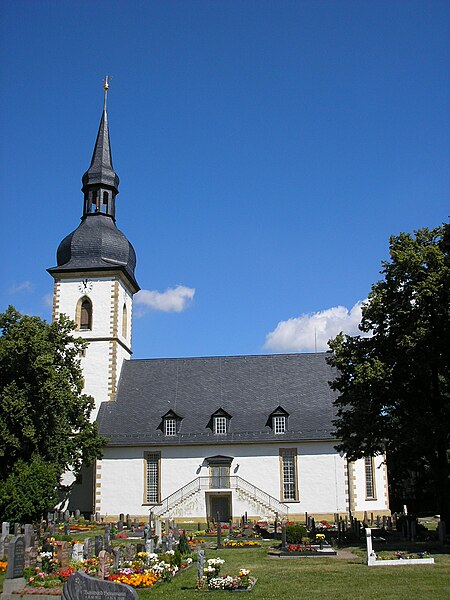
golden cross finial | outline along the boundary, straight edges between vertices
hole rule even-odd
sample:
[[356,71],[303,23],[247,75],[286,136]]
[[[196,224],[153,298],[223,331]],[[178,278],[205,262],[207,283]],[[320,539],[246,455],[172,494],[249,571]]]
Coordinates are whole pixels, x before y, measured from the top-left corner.
[[107,93],[109,89],[109,82],[111,78],[110,79],[109,75],[106,75],[105,79],[103,80],[104,82],[103,88],[104,90],[104,110],[106,110],[107,97]]

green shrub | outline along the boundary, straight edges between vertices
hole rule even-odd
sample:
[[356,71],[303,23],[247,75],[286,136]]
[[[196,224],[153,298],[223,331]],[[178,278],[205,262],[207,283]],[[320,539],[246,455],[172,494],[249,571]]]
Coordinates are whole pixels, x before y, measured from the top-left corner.
[[188,542],[187,537],[184,531],[183,532],[179,539],[179,543],[178,547],[181,554],[185,555],[190,553],[190,550]]
[[286,539],[287,543],[294,544],[300,544],[303,538],[307,536],[307,531],[305,526],[301,525],[286,525]]

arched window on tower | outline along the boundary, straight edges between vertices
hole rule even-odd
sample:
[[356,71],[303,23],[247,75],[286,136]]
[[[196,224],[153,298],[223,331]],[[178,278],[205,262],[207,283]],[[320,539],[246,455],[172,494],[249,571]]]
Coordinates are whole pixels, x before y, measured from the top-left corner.
[[127,309],[125,304],[124,302],[122,313],[122,335],[125,339],[127,336]]
[[91,210],[92,212],[96,212],[99,210],[97,204],[98,200],[97,195],[97,191],[94,190],[92,193],[92,199]]
[[106,191],[104,192],[103,193],[102,212],[105,213],[109,212],[108,211],[108,192]]
[[79,330],[92,330],[92,302],[86,297],[84,297],[79,300],[77,308],[76,320]]

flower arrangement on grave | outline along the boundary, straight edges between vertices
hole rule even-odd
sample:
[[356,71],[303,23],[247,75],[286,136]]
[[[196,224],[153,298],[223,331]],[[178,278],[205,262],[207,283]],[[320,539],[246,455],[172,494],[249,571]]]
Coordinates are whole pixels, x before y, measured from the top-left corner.
[[260,542],[248,540],[244,541],[229,539],[224,542],[224,546],[227,547],[235,548],[252,547],[259,547],[261,546]]
[[52,588],[59,587],[75,572],[74,568],[69,566],[63,569],[57,569],[50,573],[42,571],[39,567],[25,569],[24,572],[28,586],[47,589]]
[[208,579],[219,576],[221,567],[225,561],[219,557],[217,558],[207,559],[207,567],[204,568],[204,573]]
[[7,567],[7,561],[0,561],[0,572],[5,572]]
[[[198,581],[197,585],[198,589],[205,590],[226,590],[231,591],[233,590],[246,589],[254,585],[256,580],[250,576],[250,569],[241,568],[237,577],[226,575],[220,576],[218,573],[212,576],[208,575],[213,571],[209,569],[214,565],[207,565],[209,566],[203,570],[207,573]],[[223,564],[222,560],[219,567]],[[218,559],[209,559],[214,561]]]

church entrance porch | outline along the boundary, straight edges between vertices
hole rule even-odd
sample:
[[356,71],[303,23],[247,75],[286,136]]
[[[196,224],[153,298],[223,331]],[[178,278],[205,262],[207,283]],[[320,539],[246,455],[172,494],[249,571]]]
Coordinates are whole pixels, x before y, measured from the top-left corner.
[[215,492],[206,494],[207,521],[217,521],[219,517],[222,522],[229,522],[232,518],[232,496],[231,492]]

